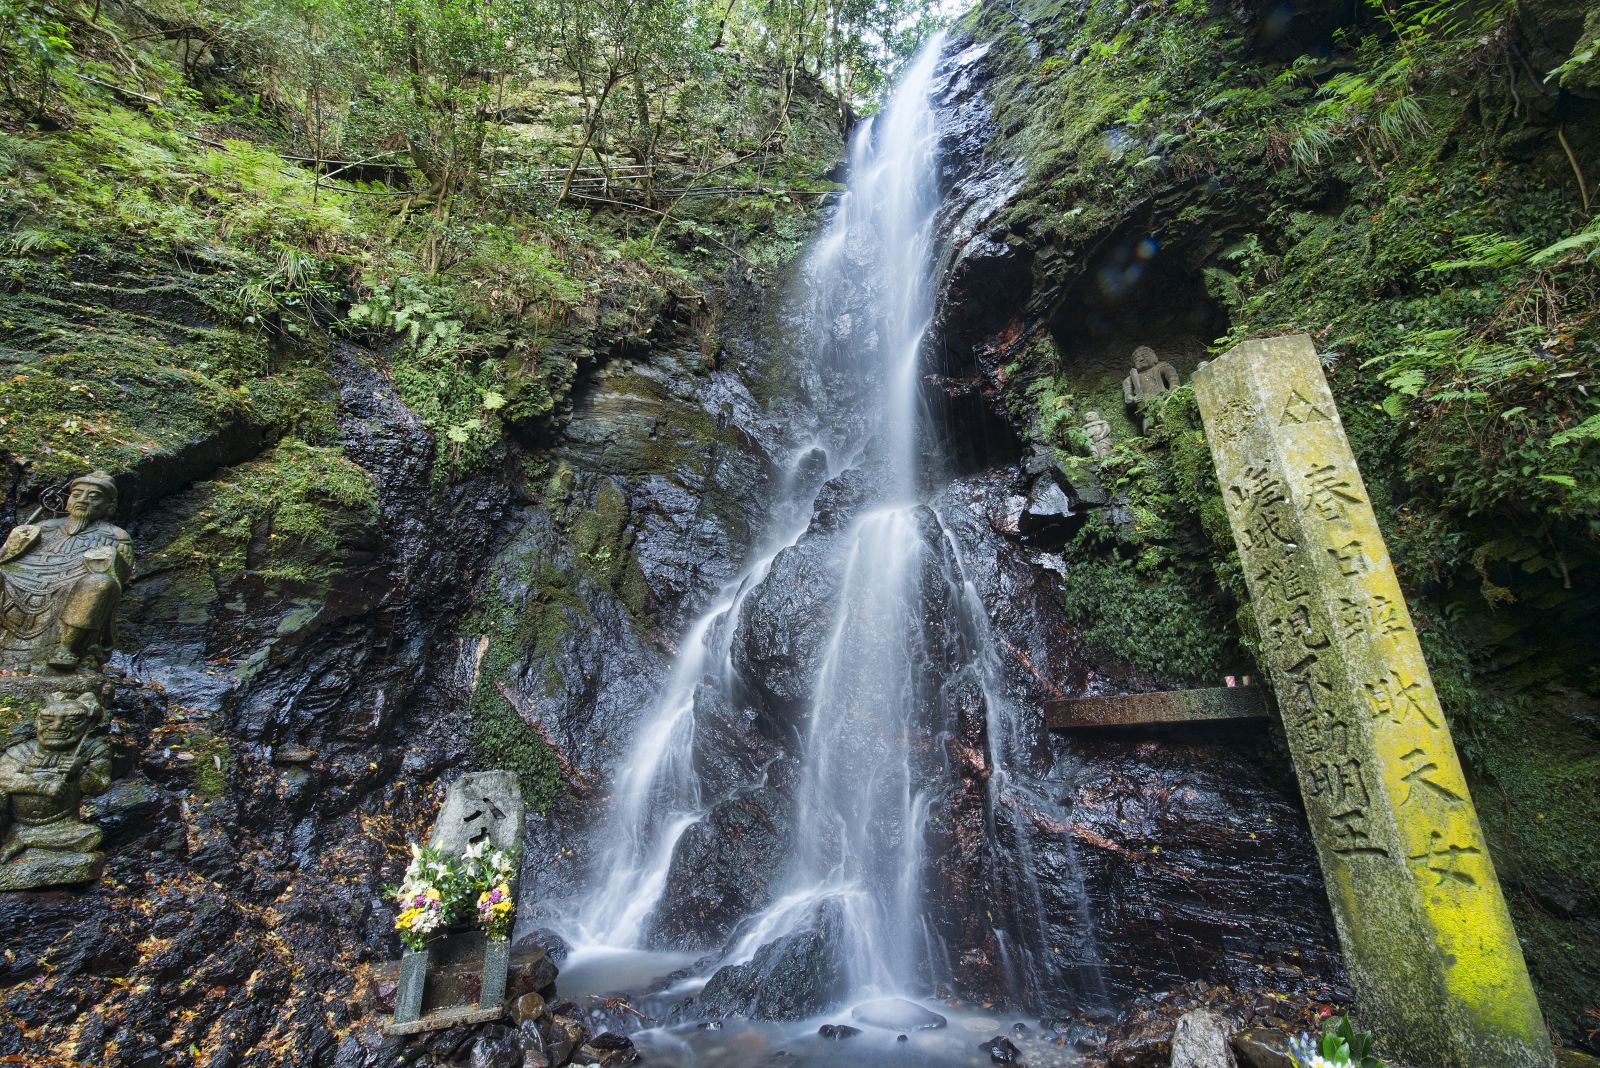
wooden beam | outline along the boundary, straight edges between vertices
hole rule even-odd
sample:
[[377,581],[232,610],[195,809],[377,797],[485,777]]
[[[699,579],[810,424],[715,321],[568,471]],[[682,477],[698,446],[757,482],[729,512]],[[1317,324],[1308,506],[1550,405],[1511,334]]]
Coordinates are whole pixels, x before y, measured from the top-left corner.
[[1082,729],[1114,728],[1244,719],[1265,719],[1269,713],[1264,689],[1256,686],[1224,687],[1083,698],[1049,702],[1044,705],[1046,729],[1060,731]]

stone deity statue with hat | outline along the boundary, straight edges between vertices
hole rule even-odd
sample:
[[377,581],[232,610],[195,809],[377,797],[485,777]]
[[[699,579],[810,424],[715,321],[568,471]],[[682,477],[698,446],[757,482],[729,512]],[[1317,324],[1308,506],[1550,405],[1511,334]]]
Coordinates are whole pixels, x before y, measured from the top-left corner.
[[13,679],[38,678],[42,691],[88,689],[114,648],[114,615],[132,571],[134,557],[130,535],[109,520],[117,505],[117,486],[105,472],[95,472],[70,481],[60,515],[40,520],[44,505],[28,520],[11,531],[0,548],[0,670]]

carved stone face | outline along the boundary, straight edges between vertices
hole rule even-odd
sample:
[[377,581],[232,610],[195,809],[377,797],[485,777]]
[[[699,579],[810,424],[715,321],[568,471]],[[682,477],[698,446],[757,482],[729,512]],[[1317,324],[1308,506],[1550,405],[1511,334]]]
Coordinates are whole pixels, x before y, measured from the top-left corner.
[[68,495],[66,505],[68,515],[77,520],[94,520],[102,518],[109,514],[111,507],[111,498],[102,487],[86,482],[79,482],[72,486]]
[[1086,423],[1091,424],[1095,424],[1100,422],[1101,418],[1098,412],[1090,410],[1085,413]]
[[1141,371],[1153,369],[1159,360],[1153,350],[1143,347],[1135,352],[1135,367]]
[[52,751],[63,751],[72,749],[85,737],[91,725],[91,718],[85,706],[72,702],[57,703],[53,702],[41,709],[36,718],[36,732],[38,742],[41,748]]

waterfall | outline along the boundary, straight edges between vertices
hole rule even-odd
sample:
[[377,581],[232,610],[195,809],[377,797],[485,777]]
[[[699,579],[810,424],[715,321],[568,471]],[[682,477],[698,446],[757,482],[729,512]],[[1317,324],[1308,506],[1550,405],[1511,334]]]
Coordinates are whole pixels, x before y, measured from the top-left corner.
[[[741,623],[784,555],[826,542],[827,598],[811,614],[827,620],[788,744],[798,764],[790,810],[793,840],[769,901],[743,918],[710,959],[712,969],[749,962],[762,949],[828,916],[837,930],[845,985],[851,996],[924,996],[953,970],[951,947],[929,922],[927,827],[937,791],[954,777],[943,742],[954,734],[951,692],[965,686],[981,695],[985,717],[990,862],[985,873],[1017,907],[989,918],[993,944],[1017,991],[1038,986],[1040,904],[1024,855],[1009,865],[999,859],[997,841],[1019,842],[1016,786],[1005,770],[1028,750],[1023,721],[1006,699],[983,605],[965,575],[958,546],[930,501],[936,466],[923,411],[920,359],[934,309],[939,130],[933,103],[943,39],[924,45],[883,110],[857,130],[850,144],[847,191],[801,266],[796,350],[820,385],[812,399],[815,429],[795,444],[775,492],[772,525],[739,574],[689,628],[660,699],[643,718],[618,772],[586,896],[561,925],[575,947],[574,958],[651,948],[651,928],[685,837],[719,802],[696,769],[703,710],[752,700],[736,656]],[[821,531],[815,520],[820,493],[845,476],[855,480],[860,498],[839,531]],[[928,618],[934,603],[945,606],[943,619]]]

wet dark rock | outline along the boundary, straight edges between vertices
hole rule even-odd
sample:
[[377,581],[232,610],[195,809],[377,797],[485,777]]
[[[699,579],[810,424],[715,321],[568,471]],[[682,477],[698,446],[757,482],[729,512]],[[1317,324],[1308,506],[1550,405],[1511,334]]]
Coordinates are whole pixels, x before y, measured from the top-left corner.
[[1022,1065],[1021,1052],[1018,1047],[1006,1037],[997,1035],[988,1041],[980,1044],[980,1049],[988,1054],[992,1063],[1000,1065]]
[[1203,1009],[1188,1012],[1179,1019],[1171,1040],[1171,1053],[1170,1068],[1237,1068],[1229,1042],[1230,1022],[1216,1013]]
[[1281,1031],[1258,1027],[1254,1027],[1233,1033],[1230,1042],[1240,1068],[1294,1068],[1294,1061],[1291,1055],[1288,1036]]
[[542,996],[535,992],[529,992],[513,1000],[510,1007],[509,1014],[512,1023],[519,1026],[526,1022],[538,1020],[544,1016],[546,1011],[546,1005]]
[[714,805],[704,820],[686,830],[675,847],[674,861],[650,930],[651,943],[665,947],[691,949],[724,941],[738,921],[771,903],[776,883],[783,871],[792,838],[790,810],[797,765],[791,757],[774,757],[750,785]]
[[838,942],[844,928],[836,905],[828,902],[816,911],[808,926],[763,946],[747,964],[725,966],[717,970],[698,997],[701,1012],[721,1016],[735,1015],[767,1020],[798,1020],[834,1009],[847,993],[847,980],[842,949]]
[[515,1029],[502,1026],[490,1026],[482,1029],[472,1041],[468,1062],[469,1068],[521,1068],[523,1057],[522,1043]]
[[545,1021],[541,1029],[545,1039],[545,1053],[552,1065],[564,1065],[571,1056],[589,1037],[590,1032],[583,1024],[569,1017],[556,1016]]
[[862,1033],[860,1029],[845,1024],[825,1024],[819,1027],[818,1033],[822,1038],[832,1040],[846,1040]]
[[837,595],[838,578],[832,565],[833,545],[831,538],[807,537],[777,555],[764,582],[746,599],[735,634],[733,653],[735,667],[752,691],[752,700],[785,723],[798,714],[811,695],[811,683],[820,664],[831,626],[832,612],[828,610]]
[[547,928],[539,928],[523,935],[516,940],[513,947],[515,949],[531,946],[542,948],[550,960],[558,965],[565,960],[569,952],[569,947],[565,939],[558,933]]
[[911,1001],[896,998],[874,1000],[857,1005],[852,1010],[852,1019],[867,1025],[893,1031],[911,1031],[943,1028],[948,1024],[945,1017]]

